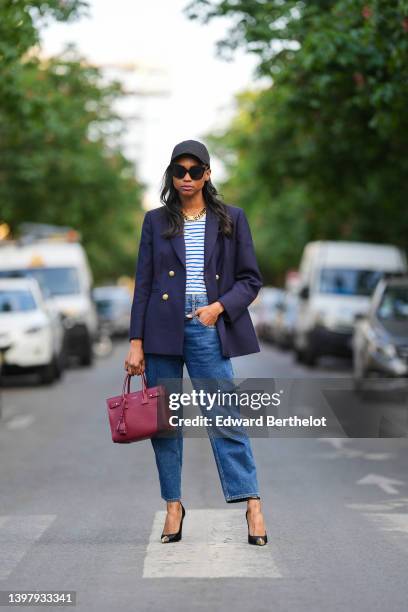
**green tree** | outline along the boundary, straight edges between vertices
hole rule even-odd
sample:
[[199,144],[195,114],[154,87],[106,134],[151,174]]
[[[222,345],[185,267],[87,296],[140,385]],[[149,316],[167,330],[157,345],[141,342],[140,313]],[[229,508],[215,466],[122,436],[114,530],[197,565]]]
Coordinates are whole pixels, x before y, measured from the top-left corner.
[[[260,242],[265,259],[270,258],[268,273],[273,277],[282,272],[282,265],[294,265],[306,239],[355,239],[392,242],[407,248],[408,209],[405,205],[408,176],[408,118],[404,110],[408,92],[408,2],[404,0],[383,1],[341,0],[306,2],[271,0],[226,0],[215,2],[196,0],[187,7],[187,15],[205,22],[218,16],[230,16],[234,25],[217,47],[224,57],[240,45],[260,56],[256,76],[269,76],[271,84],[253,98],[247,113],[245,129],[236,121],[223,133],[214,136],[220,148],[227,142],[232,155],[238,142],[242,140],[238,153],[239,165],[226,186],[243,203],[256,202],[257,215],[267,223],[264,240]],[[284,253],[289,250],[281,241],[290,241],[292,255],[285,261]],[[242,97],[238,102],[238,113],[242,113]]]
[[[1,44],[0,103],[0,201],[1,217],[15,230],[21,221],[34,221],[71,225],[80,231],[87,249],[96,281],[108,280],[125,273],[133,275],[136,235],[142,214],[140,208],[142,185],[135,179],[133,164],[123,156],[119,143],[125,124],[113,110],[114,101],[124,94],[119,83],[103,84],[100,70],[89,65],[71,45],[58,57],[45,61],[32,52],[32,45],[38,42],[38,22],[51,16],[60,19],[77,18],[84,2],[10,2],[0,9],[0,21],[5,37]],[[19,35],[7,33],[13,23]]]
[[[41,24],[45,24],[49,18],[53,18],[59,21],[69,21],[77,18],[88,8],[88,3],[81,0],[2,0],[0,7],[0,64],[2,68],[2,76],[7,67],[18,62],[31,47],[39,42],[39,28]],[[2,77],[0,84],[3,89],[7,83]]]

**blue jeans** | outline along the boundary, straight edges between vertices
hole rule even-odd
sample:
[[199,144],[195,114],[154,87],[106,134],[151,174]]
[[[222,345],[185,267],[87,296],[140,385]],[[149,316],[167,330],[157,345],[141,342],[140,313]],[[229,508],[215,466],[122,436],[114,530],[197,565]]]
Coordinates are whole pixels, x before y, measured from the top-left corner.
[[[145,353],[145,371],[148,387],[155,386],[160,378],[178,379],[177,392],[182,392],[183,367],[185,362],[193,387],[198,390],[204,388],[213,392],[217,389],[226,391],[225,386],[217,385],[217,378],[227,382],[233,380],[234,373],[230,358],[223,357],[217,329],[215,325],[207,326],[199,320],[198,316],[186,317],[197,308],[209,304],[206,293],[186,294],[185,299],[184,347],[182,356]],[[227,503],[238,502],[254,497],[260,498],[255,463],[249,438],[243,427],[234,427],[234,436],[217,437],[209,425],[207,431],[212,448],[224,496]],[[182,425],[178,429],[175,437],[152,437],[151,441],[155,454],[159,477],[162,498],[168,502],[181,499],[181,476],[183,456],[183,444]],[[228,414],[239,417],[239,409],[235,406],[228,406]],[[200,402],[200,409],[203,415],[212,417],[216,403],[209,413]],[[182,414],[180,409],[175,413],[179,418]],[[233,389],[232,381],[227,390]],[[175,391],[172,383],[171,392]]]

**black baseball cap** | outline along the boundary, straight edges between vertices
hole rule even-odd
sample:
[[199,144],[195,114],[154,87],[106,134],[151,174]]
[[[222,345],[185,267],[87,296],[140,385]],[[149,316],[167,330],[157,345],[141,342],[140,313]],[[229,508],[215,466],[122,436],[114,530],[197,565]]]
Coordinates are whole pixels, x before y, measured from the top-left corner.
[[177,144],[174,148],[171,157],[171,162],[176,158],[182,155],[186,155],[190,154],[194,156],[199,159],[202,163],[210,165],[210,157],[208,151],[206,147],[203,143],[195,140],[186,140]]

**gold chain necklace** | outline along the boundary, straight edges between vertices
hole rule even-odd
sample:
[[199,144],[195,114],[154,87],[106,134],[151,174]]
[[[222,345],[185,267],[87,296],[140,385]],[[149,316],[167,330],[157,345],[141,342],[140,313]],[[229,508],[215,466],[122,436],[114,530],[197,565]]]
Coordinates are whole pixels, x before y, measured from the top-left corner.
[[182,213],[185,219],[190,221],[194,221],[200,218],[204,215],[206,211],[206,207],[204,206],[202,210],[198,213],[195,215],[187,215],[182,209]]

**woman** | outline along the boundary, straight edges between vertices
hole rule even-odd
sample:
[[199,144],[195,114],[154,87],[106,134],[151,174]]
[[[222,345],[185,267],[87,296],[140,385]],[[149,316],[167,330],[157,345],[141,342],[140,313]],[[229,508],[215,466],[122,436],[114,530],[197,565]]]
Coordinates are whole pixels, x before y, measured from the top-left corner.
[[[130,345],[124,368],[132,375],[145,373],[148,387],[155,386],[162,377],[182,382],[184,362],[192,380],[203,379],[233,381],[234,373],[230,358],[261,351],[247,307],[255,298],[262,284],[262,278],[257,265],[250,229],[243,209],[225,204],[217,197],[217,192],[211,181],[210,157],[206,147],[198,141],[186,140],[175,146],[163,178],[161,197],[162,206],[147,212],[143,222],[137,265],[129,335]],[[262,545],[268,543],[261,506],[255,463],[249,439],[243,430],[235,437],[217,437],[209,430],[209,435],[226,503],[247,501],[248,543]],[[173,437],[151,437],[158,470],[162,497],[167,503],[167,513],[161,540],[166,543],[180,540],[185,510],[181,500],[181,476],[183,445],[182,432]]]

